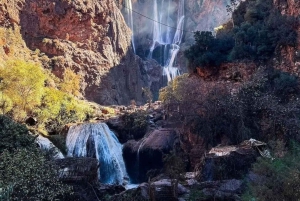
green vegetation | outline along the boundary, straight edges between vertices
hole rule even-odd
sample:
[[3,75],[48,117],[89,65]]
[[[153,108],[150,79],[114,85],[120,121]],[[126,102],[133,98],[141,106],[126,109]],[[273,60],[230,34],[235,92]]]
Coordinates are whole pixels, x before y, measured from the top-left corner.
[[35,138],[29,134],[27,129],[26,126],[16,123],[6,116],[0,115],[0,153],[1,153],[6,150],[7,151],[12,152],[16,149],[21,148],[31,148],[33,145]]
[[[37,64],[24,62],[24,61],[15,60],[6,63],[4,67],[0,68],[1,81],[0,86],[0,92],[3,97],[1,101],[2,112],[5,112],[11,109],[13,114],[14,118],[18,120],[23,120],[30,111],[32,111],[34,107],[40,105],[44,87],[45,76],[41,68]],[[13,107],[9,107],[10,104],[7,103],[10,101],[13,103]]]
[[188,50],[185,51],[185,55],[189,61],[189,67],[194,70],[197,67],[205,67],[218,66],[223,62],[229,61],[228,60],[228,56],[230,52],[234,46],[234,40],[230,37],[224,34],[221,36],[217,37],[217,38],[212,35],[212,32],[206,32],[208,31],[201,32],[197,31],[194,35],[195,40],[195,44],[191,46]]
[[[232,14],[232,26],[229,22],[223,29],[219,29],[215,38],[210,32],[196,32],[194,36],[195,38],[195,44],[185,51],[185,54],[189,61],[189,66],[192,71],[195,71],[197,67],[218,67],[223,62],[245,59],[249,59],[255,61],[255,62],[266,61],[271,58],[280,47],[289,46],[295,46],[297,37],[295,29],[297,22],[296,18],[289,16],[282,15],[280,11],[275,8],[272,0],[260,1],[262,0],[249,0],[240,3],[239,7],[234,12],[232,6],[230,6]],[[237,4],[233,3],[233,7]]]
[[34,116],[38,118],[39,126],[41,128],[46,128],[47,131],[51,133],[59,133],[64,125],[68,123],[84,120],[93,113],[93,109],[87,103],[76,98],[79,94],[79,86],[80,76],[70,70],[66,70],[62,81],[56,81],[59,89],[55,88],[55,83],[50,86],[44,84],[47,83],[54,83],[53,78],[37,64],[20,60],[13,60],[5,63],[0,69],[0,112],[12,117],[16,120],[22,122],[28,116]]
[[147,130],[148,126],[147,117],[147,113],[143,111],[140,111],[132,113],[127,113],[122,116],[122,119],[124,123],[124,127],[125,133],[127,133],[129,135],[133,135],[134,139],[138,139],[142,138],[145,134]]
[[163,160],[164,164],[164,173],[173,180],[178,180],[176,181],[183,179],[183,175],[182,174],[186,172],[186,165],[182,159],[184,157],[182,157],[178,154],[174,153],[170,153],[170,154],[165,155]]
[[207,200],[206,196],[202,194],[204,193],[196,188],[192,188],[194,189],[191,189],[190,194],[188,200],[189,201],[198,201]]
[[52,200],[60,198],[67,194],[71,193],[71,189],[58,181],[57,173],[50,161],[48,161],[44,153],[39,150],[34,142],[34,138],[24,126],[12,121],[14,120],[0,114],[0,136],[1,140],[0,145],[0,188],[7,189],[0,192],[0,196],[6,196],[7,200]]
[[9,153],[8,151],[4,151],[1,155],[0,164],[0,186],[6,187],[7,186],[12,186],[11,200],[53,200],[63,196],[65,194],[71,192],[71,189],[58,181],[57,172],[49,161],[46,161],[46,159],[40,151],[36,150],[19,149],[14,151],[14,153]]
[[188,77],[188,75],[183,75],[176,78],[166,87],[160,90],[160,98],[164,103],[167,114],[176,120],[180,119],[189,130],[205,139],[207,144],[214,146],[220,143],[221,136],[225,136],[230,139],[231,143],[236,144],[250,138],[266,141],[277,139],[299,139],[300,114],[298,108],[299,104],[299,83],[296,77],[277,70],[261,68],[254,74],[252,79],[244,83],[237,92],[231,94],[223,83],[218,84],[214,82],[206,82],[195,77]]
[[254,201],[273,200],[300,200],[300,160],[299,153],[300,149],[299,144],[292,142],[290,146],[290,150],[286,156],[282,158],[278,158],[273,161],[263,158],[259,158],[257,162],[253,166],[253,173],[256,174],[256,178],[249,181],[247,190],[242,197],[244,201],[249,201],[256,200]]

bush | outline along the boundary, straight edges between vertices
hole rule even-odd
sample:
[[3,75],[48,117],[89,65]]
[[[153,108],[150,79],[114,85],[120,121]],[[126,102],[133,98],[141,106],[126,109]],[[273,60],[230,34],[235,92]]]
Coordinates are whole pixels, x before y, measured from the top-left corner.
[[195,44],[185,51],[185,55],[189,61],[189,68],[194,71],[196,67],[219,67],[222,62],[226,62],[227,60],[227,56],[232,48],[234,44],[234,43],[233,39],[224,34],[217,38],[212,35],[212,32],[203,31],[201,32],[197,31],[194,35],[195,40]]
[[34,142],[35,138],[29,134],[28,129],[23,125],[14,122],[13,120],[6,116],[0,114],[0,153],[6,150],[10,152],[18,148],[29,148],[34,147]]
[[213,146],[218,144],[223,135],[229,138],[231,143],[236,144],[248,139],[253,138],[264,141],[273,140],[278,138],[283,139],[292,139],[300,141],[300,132],[299,134],[300,119],[299,104],[300,104],[298,79],[291,75],[272,69],[261,68],[253,75],[252,79],[242,84],[236,92],[230,93],[232,90],[231,86],[223,83],[210,82],[206,82],[194,76],[190,77],[186,75],[178,76],[164,88],[160,92],[160,98],[163,102],[167,115],[177,120],[181,120],[187,130],[202,137],[207,143]]
[[5,188],[6,187],[12,186],[12,192],[10,198],[17,201],[22,200],[50,200],[48,201],[57,199],[62,200],[64,195],[71,193],[71,189],[58,181],[57,173],[51,163],[47,161],[41,152],[37,150],[18,149],[14,153],[10,153],[6,150],[1,154],[0,161],[0,186]]
[[147,113],[143,111],[138,111],[140,112],[128,113],[124,114],[122,117],[122,119],[124,123],[124,127],[128,135],[133,135],[135,140],[142,138],[146,133],[148,127],[147,114]]
[[46,78],[45,74],[40,66],[34,63],[27,62],[19,60],[13,60],[5,63],[4,67],[0,68],[1,81],[0,84],[0,89],[4,95],[8,97],[11,101],[13,106],[13,114],[16,119],[21,120],[26,117],[26,113],[28,113],[33,110],[33,108],[39,105],[43,94],[44,86],[44,82]]
[[41,126],[46,126],[47,131],[51,133],[60,133],[64,125],[78,121],[82,121],[88,118],[93,113],[93,109],[86,102],[78,100],[73,96],[66,93],[58,90],[54,88],[46,88],[44,96],[42,98],[42,104],[40,108],[36,110],[39,120],[44,124]]
[[250,59],[256,61],[261,61],[265,62],[271,58],[276,50],[280,50],[281,46],[295,46],[297,38],[296,28],[298,23],[296,18],[291,16],[282,15],[280,11],[276,8],[275,8],[272,0],[260,1],[262,0],[253,0],[249,1],[242,1],[236,10],[233,11],[233,5],[229,6],[231,12],[233,12],[233,27],[228,26],[223,29],[219,30],[215,36],[210,32],[196,32],[194,36],[195,40],[195,44],[185,51],[185,55],[189,62],[189,67],[193,72],[198,67],[210,67],[210,69],[217,67],[224,62],[245,59]]
[[283,158],[278,158],[273,161],[269,160],[270,159],[259,158],[257,162],[253,166],[253,172],[257,175],[258,179],[249,182],[247,191],[243,194],[243,200],[248,201],[255,200],[259,201],[270,200],[278,201],[285,200],[300,200],[300,159],[299,155],[300,147],[294,143],[293,144],[289,153]]

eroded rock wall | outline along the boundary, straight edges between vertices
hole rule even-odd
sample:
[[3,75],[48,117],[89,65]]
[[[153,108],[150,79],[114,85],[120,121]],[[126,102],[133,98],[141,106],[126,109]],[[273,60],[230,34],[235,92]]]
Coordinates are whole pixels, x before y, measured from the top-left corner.
[[65,68],[70,68],[82,76],[81,88],[83,96],[89,100],[104,104],[128,104],[132,98],[138,101],[143,101],[142,88],[148,85],[147,78],[143,71],[144,66],[138,58],[134,56],[130,48],[131,37],[131,32],[125,23],[121,13],[112,0],[93,0],[89,1],[79,0],[72,1],[44,0],[27,0],[22,10],[20,17],[20,24],[22,28],[22,33],[27,44],[32,49],[38,49],[50,57],[51,59],[47,65],[57,77],[62,77]]

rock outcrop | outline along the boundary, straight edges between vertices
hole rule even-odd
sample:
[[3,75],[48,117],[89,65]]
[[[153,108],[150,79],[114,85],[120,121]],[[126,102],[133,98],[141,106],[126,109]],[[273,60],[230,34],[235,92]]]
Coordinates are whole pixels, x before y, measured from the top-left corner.
[[155,130],[139,141],[131,140],[124,144],[123,151],[123,155],[127,170],[129,175],[133,182],[137,182],[146,181],[147,177],[146,175],[149,170],[157,171],[159,172],[163,167],[163,154],[166,154],[173,150],[174,145],[177,141],[177,135],[175,131],[171,129],[161,129],[159,130]]
[[60,180],[66,182],[80,182],[84,181],[88,182],[93,183],[97,182],[98,160],[94,158],[91,158],[83,157],[81,158],[72,158],[56,159],[54,162],[58,171],[59,176],[58,174]]
[[[17,38],[23,44],[18,46],[17,51],[22,52],[28,51],[28,46],[35,55],[28,56],[24,59],[33,60],[38,60],[42,63],[44,67],[50,69],[57,77],[62,78],[66,68],[70,68],[81,76],[81,94],[87,99],[102,104],[129,104],[132,99],[138,102],[145,102],[146,98],[143,93],[142,87],[150,87],[155,84],[161,75],[162,71],[158,64],[153,60],[147,61],[143,61],[137,56],[133,52],[131,48],[131,31],[127,26],[120,11],[113,0],[90,1],[78,0],[73,1],[43,0],[5,0],[0,2],[0,28],[10,29],[16,33],[21,30],[22,37]],[[6,39],[0,35],[0,52],[3,52],[1,60],[9,59],[12,51]]]
[[145,68],[146,64],[133,54],[130,48],[131,36],[131,31],[126,25],[121,13],[113,1],[84,1],[80,0],[72,1],[42,0],[43,1],[32,0],[28,0],[23,8],[20,17],[20,21],[23,36],[28,46],[32,49],[38,49],[50,57],[48,66],[56,76],[62,77],[65,68],[70,68],[81,75],[81,89],[84,96],[89,100],[104,104],[128,104],[131,99],[135,99],[143,102],[142,87],[148,87],[148,79]]

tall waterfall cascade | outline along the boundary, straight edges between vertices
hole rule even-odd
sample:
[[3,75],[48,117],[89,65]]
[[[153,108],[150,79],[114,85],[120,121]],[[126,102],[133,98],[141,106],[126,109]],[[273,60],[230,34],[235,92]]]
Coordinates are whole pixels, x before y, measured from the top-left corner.
[[[183,35],[184,17],[184,0],[152,0],[153,7],[148,9],[151,9],[150,13],[139,13],[143,11],[136,11],[135,4],[132,4],[132,0],[125,0],[125,19],[128,25],[131,29],[133,34],[132,37],[132,45],[135,52],[136,50],[136,46],[135,42],[139,43],[134,38],[138,33],[142,31],[137,28],[133,26],[136,18],[143,18],[152,24],[152,31],[148,23],[144,28],[139,27],[139,29],[147,30],[149,32],[149,36],[153,36],[150,43],[148,59],[156,59],[153,53],[158,46],[161,49],[160,54],[162,59],[158,61],[163,68],[163,75],[166,76],[168,81],[170,81],[180,74],[178,66],[176,63],[176,58],[179,51]],[[132,12],[137,12],[133,18]]]
[[128,178],[122,154],[122,146],[115,135],[108,127],[105,123],[87,123],[85,124],[77,125],[70,128],[67,136],[66,143],[69,157],[94,157],[98,159],[99,163],[99,168],[98,173],[99,179],[101,183],[110,184],[125,184]]
[[177,22],[175,27],[170,16],[171,14],[169,9],[171,4],[172,0],[154,0],[154,11],[153,32],[153,38],[152,45],[150,51],[149,57],[153,58],[152,56],[154,49],[158,46],[163,46],[164,51],[163,52],[163,56],[164,60],[162,64],[164,67],[164,74],[167,78],[169,82],[170,81],[180,74],[178,68],[174,66],[176,57],[179,51],[182,38],[183,34],[184,16],[184,0],[179,0],[178,5],[177,18]]
[[134,35],[133,21],[132,8],[132,3],[131,1],[133,0],[125,0],[125,6],[127,17],[126,21],[132,32],[132,38],[131,36],[132,40],[131,38],[132,47],[135,54],[136,52],[135,46]]

